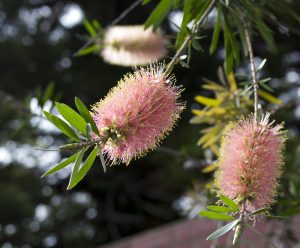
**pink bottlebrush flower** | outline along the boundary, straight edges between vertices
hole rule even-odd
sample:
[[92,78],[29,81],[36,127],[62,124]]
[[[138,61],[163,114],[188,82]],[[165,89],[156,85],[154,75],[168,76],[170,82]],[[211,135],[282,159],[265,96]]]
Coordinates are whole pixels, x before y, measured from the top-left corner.
[[100,134],[109,138],[103,148],[103,152],[113,165],[122,162],[128,164],[132,158],[143,156],[148,150],[153,150],[156,146],[172,128],[179,117],[179,115],[184,108],[184,104],[178,101],[182,91],[181,87],[175,86],[173,77],[168,77],[164,71],[164,65],[150,65],[150,67],[137,69],[133,73],[125,75],[104,99],[94,105],[92,109],[92,115],[99,130]]
[[216,177],[216,183],[219,189],[220,193],[225,195],[239,202],[246,199],[246,209],[252,211],[259,208],[268,207],[272,204],[277,193],[278,180],[281,174],[283,162],[282,153],[286,137],[281,125],[274,125],[269,120],[270,113],[260,118],[260,120],[256,120],[253,115],[245,119],[230,124],[226,127],[222,142],[219,163],[219,168]]
[[134,26],[114,26],[108,29],[105,33],[103,44],[103,50],[101,51],[101,55],[106,62],[113,64],[124,66],[129,66],[144,65],[156,61],[165,56],[167,51],[165,47],[167,42],[162,36],[159,32],[154,32],[150,29],[145,30],[143,25],[138,25]]

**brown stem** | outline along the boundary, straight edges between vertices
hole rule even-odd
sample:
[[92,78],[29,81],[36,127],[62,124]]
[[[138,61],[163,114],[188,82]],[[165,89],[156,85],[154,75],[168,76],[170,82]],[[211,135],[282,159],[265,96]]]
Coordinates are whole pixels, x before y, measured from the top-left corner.
[[175,64],[176,65],[177,64],[182,53],[186,48],[191,40],[192,40],[193,36],[199,32],[200,27],[203,23],[204,21],[213,9],[217,3],[219,1],[215,0],[212,0],[210,4],[201,17],[197,22],[193,25],[191,33],[187,36],[180,48],[179,48],[174,56],[170,62],[167,66],[165,71],[166,75],[170,74]]

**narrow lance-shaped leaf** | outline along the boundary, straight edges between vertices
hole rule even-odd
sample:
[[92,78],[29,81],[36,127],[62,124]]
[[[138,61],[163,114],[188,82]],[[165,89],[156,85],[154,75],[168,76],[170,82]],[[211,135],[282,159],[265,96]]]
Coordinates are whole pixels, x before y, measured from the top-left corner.
[[259,214],[265,213],[271,209],[269,208],[262,208],[258,209],[250,213],[249,216]]
[[84,148],[86,149],[82,149],[79,153],[76,159],[71,175],[69,180],[69,184],[67,188],[67,190],[69,190],[71,185],[74,181],[78,172],[80,165],[82,161],[84,155],[88,148]]
[[90,113],[88,109],[82,101],[77,97],[75,97],[75,103],[78,110],[81,115],[87,123],[90,123],[93,131],[95,133],[99,136],[99,131]]
[[207,211],[200,211],[199,214],[204,217],[212,219],[221,220],[233,220],[235,219],[231,216],[225,214],[213,212]]
[[221,101],[217,99],[209,98],[201,96],[197,96],[196,95],[195,100],[198,102],[204,105],[208,106],[215,107],[220,105]]
[[97,35],[97,33],[93,26],[88,20],[84,20],[84,21],[83,23],[86,29],[90,35],[92,37],[96,37]]
[[65,104],[56,102],[55,104],[58,110],[63,117],[74,127],[78,130],[84,135],[86,135],[86,121],[74,110]]
[[72,181],[71,179],[68,186],[68,189],[70,189],[77,185],[84,177],[91,167],[94,162],[96,157],[97,157],[98,149],[96,145],[93,150],[90,154],[77,173],[74,174],[74,177],[72,177]]
[[209,51],[211,55],[212,54],[215,52],[215,51],[217,47],[219,39],[220,28],[222,12],[222,5],[220,4],[218,4],[217,18],[216,21],[215,26],[211,43]]
[[160,2],[154,10],[146,21],[145,25],[144,23],[145,28],[148,28],[153,25],[154,29],[158,28],[160,24],[169,12],[171,9],[173,4],[173,0],[161,0]]
[[258,95],[262,98],[269,102],[279,105],[282,105],[283,103],[283,101],[268,93],[260,89],[258,91]]
[[218,212],[233,212],[234,210],[230,208],[222,206],[218,206],[212,205],[214,206],[208,206],[207,209],[211,211]]
[[44,177],[54,173],[62,169],[68,165],[75,161],[80,152],[77,152],[77,153],[73,155],[67,159],[63,161],[54,167],[49,170],[40,177]]
[[66,123],[61,119],[60,118],[45,111],[43,112],[47,119],[52,123],[59,129],[67,136],[73,140],[80,142],[80,140],[79,138],[72,128]]
[[239,210],[239,206],[231,199],[224,195],[220,195],[220,198],[222,201],[224,203],[229,207],[235,211],[238,211]]
[[98,154],[100,158],[104,173],[105,171],[106,173],[106,164],[103,154],[101,150],[101,148],[99,144],[97,144],[98,152]]
[[256,70],[256,72],[260,71],[264,66],[267,60],[268,59],[266,59],[262,60],[262,61],[259,65]]
[[[43,105],[53,96],[54,88],[55,88],[55,84],[53,81],[49,83],[43,95]],[[43,107],[42,105],[41,107]]]
[[234,59],[232,46],[230,37],[230,33],[227,22],[226,23],[225,14],[224,17],[223,30],[224,35],[225,49],[225,65],[226,73],[228,74],[232,71]]
[[207,237],[206,240],[211,240],[216,239],[222,236],[227,233],[227,232],[231,230],[238,224],[239,220],[235,220],[218,229]]

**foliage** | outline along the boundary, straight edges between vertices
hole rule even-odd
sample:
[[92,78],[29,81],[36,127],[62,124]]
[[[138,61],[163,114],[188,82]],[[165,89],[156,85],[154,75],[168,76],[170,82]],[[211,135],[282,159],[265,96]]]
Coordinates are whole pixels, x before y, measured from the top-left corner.
[[[224,126],[239,116],[249,113],[252,107],[254,90],[251,77],[245,67],[245,58],[249,55],[245,33],[245,27],[249,29],[254,49],[260,57],[266,58],[256,68],[255,75],[258,81],[259,89],[258,93],[261,107],[276,112],[276,119],[287,120],[287,127],[295,133],[299,131],[299,121],[281,100],[275,96],[282,92],[287,93],[286,82],[281,78],[278,89],[270,78],[258,78],[267,74],[276,77],[285,70],[278,63],[286,63],[283,54],[293,47],[298,48],[291,30],[298,25],[300,19],[293,7],[299,5],[298,1],[262,0],[217,1],[205,0],[166,0],[158,1],[144,0],[140,10],[123,22],[141,22],[147,12],[148,17],[144,27],[156,29],[166,24],[170,13],[174,11],[183,11],[183,21],[177,32],[171,33],[175,38],[171,45],[178,57],[176,61],[184,67],[174,69],[179,82],[185,82],[187,89],[186,97],[191,104],[200,73],[210,78],[216,78],[209,69],[211,64],[224,63],[225,72],[219,73],[219,83],[207,79],[202,85],[204,90],[213,91],[207,94],[202,91],[194,100],[204,108],[198,109],[193,107],[193,117],[190,122],[202,126],[187,127],[183,124],[190,116],[186,113],[175,137],[171,136],[167,144],[180,150],[170,152],[174,159],[168,159],[155,153],[141,162],[141,166],[135,166],[128,169],[110,169],[108,173],[104,174],[97,171],[98,167],[92,166],[98,154],[105,170],[105,163],[97,142],[95,143],[91,134],[98,131],[87,107],[79,98],[75,99],[76,110],[68,106],[74,95],[78,95],[87,103],[103,95],[124,70],[107,66],[92,58],[75,58],[72,67],[55,71],[59,64],[56,59],[75,50],[80,45],[72,35],[83,30],[73,28],[56,46],[47,40],[57,24],[50,20],[47,25],[42,25],[44,20],[40,21],[37,36],[32,35],[19,20],[14,23],[20,30],[18,38],[2,42],[8,45],[8,49],[3,49],[3,90],[14,94],[17,90],[16,99],[11,97],[1,90],[1,126],[8,132],[1,132],[1,142],[4,147],[16,142],[19,147],[22,143],[37,146],[60,147],[60,154],[67,159],[53,162],[51,167],[43,176],[52,175],[42,180],[30,180],[41,173],[40,169],[22,170],[18,167],[22,162],[10,162],[8,167],[1,167],[3,178],[2,195],[6,198],[0,205],[0,209],[4,209],[3,226],[13,222],[14,215],[21,231],[29,236],[18,237],[18,244],[23,244],[25,240],[33,239],[24,226],[29,230],[28,219],[35,221],[33,208],[42,202],[49,205],[52,211],[37,233],[31,246],[40,247],[44,245],[43,240],[48,232],[67,234],[57,236],[60,242],[73,247],[79,247],[86,243],[83,233],[86,226],[74,225],[73,220],[84,225],[97,226],[98,237],[94,238],[93,245],[113,240],[118,238],[175,218],[173,210],[168,209],[172,200],[182,192],[182,187],[188,187],[192,179],[199,176],[198,170],[183,171],[181,165],[185,163],[184,159],[193,157],[189,153],[196,154],[197,158],[202,156],[202,150],[194,148],[196,128],[201,127],[201,135],[198,145],[213,152],[217,156],[220,135]],[[292,216],[299,213],[299,168],[297,159],[299,154],[299,141],[296,134],[287,148],[287,167],[282,182],[282,192],[279,197],[279,204],[274,207],[274,212],[284,216]],[[208,211],[201,212],[204,217],[231,221],[207,237],[215,240],[231,230],[237,233],[249,224],[243,225],[238,216],[243,207],[223,195],[218,203],[207,207]],[[93,53],[98,54],[102,48],[99,42],[103,37],[110,24],[102,27],[101,23],[93,18],[94,8],[81,3],[87,10],[89,20],[83,21],[83,26],[87,33],[83,40],[88,42],[75,55],[81,56]],[[76,190],[87,189],[98,203],[91,203],[90,208],[98,207],[99,216],[95,222],[87,219],[73,200],[76,191],[63,192],[65,172],[72,164],[73,169],[67,186],[69,190],[82,182]],[[44,115],[57,129],[53,132],[45,132],[36,124],[44,121],[40,114],[31,113],[29,103],[33,99],[37,99],[39,108],[44,111]],[[246,213],[247,218],[252,219],[256,216],[271,217],[269,213],[270,209],[258,209],[250,213]],[[108,15],[115,12],[102,5],[95,14],[96,18]],[[32,82],[48,82],[49,76],[59,82],[54,89],[54,84],[44,85],[36,88]],[[31,53],[36,55],[32,64],[37,64],[37,72],[27,72],[35,68],[24,60]],[[207,201],[212,202],[211,187],[201,187],[201,192],[206,195]],[[212,172],[217,166],[211,161],[205,161],[206,166],[203,172]],[[43,183],[53,186],[54,192],[46,197],[42,195],[46,187]],[[29,9],[34,7],[35,3],[22,2],[16,9]],[[19,35],[25,33],[24,37],[34,37],[34,46],[24,46],[26,39]],[[285,31],[290,30],[293,39],[281,41]],[[211,184],[211,175],[201,175],[202,182]],[[59,207],[54,205],[56,196],[63,197],[64,201]],[[13,7],[6,10],[9,16],[20,15]],[[60,222],[67,223],[66,227],[58,230],[52,228]],[[59,90],[63,90],[65,103],[59,103],[62,95],[54,93]],[[57,3],[46,3],[48,8],[59,9]],[[9,215],[4,216],[11,206],[18,206],[19,212],[12,207]],[[18,73],[8,71],[8,67],[20,69]],[[246,70],[247,75],[240,75],[241,68]],[[130,6],[128,2],[124,1],[122,7]],[[296,85],[292,85],[290,90],[295,92]],[[17,236],[4,237],[9,241]],[[207,50],[214,58],[207,58]],[[41,32],[47,26],[53,29]],[[124,207],[128,213],[119,213]],[[66,47],[65,52],[61,53],[62,45]],[[16,185],[9,182],[10,177],[14,183],[16,177]],[[13,152],[15,157],[21,156],[17,152]],[[11,56],[15,58],[14,63],[10,62]],[[37,122],[33,122],[33,117],[39,118]],[[277,50],[280,55],[271,55]],[[18,100],[27,97],[27,102]],[[65,144],[68,140],[72,140],[72,144]],[[165,180],[165,174],[169,175],[169,180]],[[75,226],[79,226],[79,233],[75,230]],[[101,71],[100,85],[98,71]],[[44,136],[47,142],[40,142]],[[148,13],[149,8],[153,8],[152,13]],[[5,75],[9,75],[14,80],[10,80]],[[294,111],[296,104],[289,109]],[[62,213],[68,216],[61,219]],[[207,15],[213,11],[216,15]],[[117,218],[118,214],[126,217]],[[215,23],[213,28],[209,22]],[[82,180],[87,176],[89,180]]]

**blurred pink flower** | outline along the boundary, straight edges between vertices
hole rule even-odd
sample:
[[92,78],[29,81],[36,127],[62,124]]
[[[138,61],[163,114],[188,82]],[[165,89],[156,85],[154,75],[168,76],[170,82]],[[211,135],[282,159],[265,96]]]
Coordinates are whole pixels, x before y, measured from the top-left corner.
[[102,150],[113,165],[121,162],[128,164],[131,159],[142,156],[149,150],[153,150],[156,146],[172,128],[179,117],[180,113],[184,108],[184,104],[178,101],[182,90],[180,86],[174,86],[174,77],[168,77],[164,72],[164,65],[150,65],[150,67],[137,69],[132,73],[126,74],[104,99],[94,105],[92,109],[92,114],[101,135],[110,137]]
[[277,193],[278,180],[281,174],[283,162],[282,153],[286,137],[283,128],[282,124],[276,125],[269,121],[270,114],[265,114],[260,120],[256,120],[253,115],[245,119],[230,124],[226,127],[222,142],[219,163],[219,169],[216,178],[216,183],[221,193],[237,201],[246,200],[246,209],[252,211],[259,208],[268,207],[272,204]]
[[143,25],[138,25],[134,26],[114,26],[110,28],[105,32],[105,36],[103,42],[103,49],[100,54],[107,63],[119,65],[124,66],[129,66],[144,65],[156,61],[165,56],[167,51],[165,47],[167,41],[162,36],[160,32],[153,32],[150,28],[145,30]]

